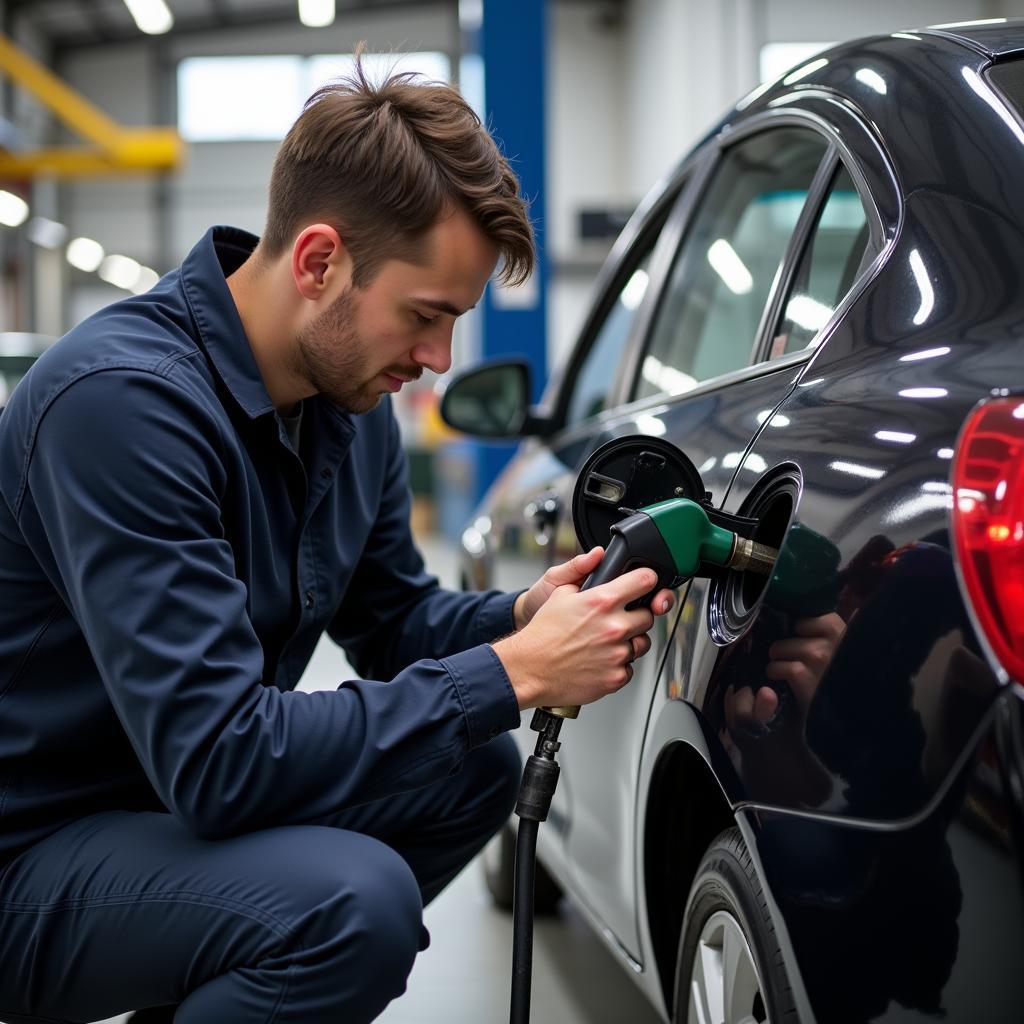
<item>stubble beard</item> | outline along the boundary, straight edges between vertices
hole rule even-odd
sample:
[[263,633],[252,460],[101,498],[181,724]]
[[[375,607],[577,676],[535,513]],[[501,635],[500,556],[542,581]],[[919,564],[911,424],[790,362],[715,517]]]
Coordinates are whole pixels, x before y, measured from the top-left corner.
[[379,404],[381,392],[372,387],[374,376],[368,376],[369,359],[361,344],[353,324],[356,303],[351,285],[327,309],[305,327],[297,337],[297,371],[323,396],[346,412],[357,414],[368,412]]

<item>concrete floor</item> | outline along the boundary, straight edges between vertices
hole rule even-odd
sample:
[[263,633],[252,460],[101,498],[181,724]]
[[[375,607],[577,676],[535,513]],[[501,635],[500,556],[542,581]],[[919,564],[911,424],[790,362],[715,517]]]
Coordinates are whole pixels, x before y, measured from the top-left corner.
[[[511,962],[511,917],[491,906],[479,863],[473,862],[426,911],[426,924],[432,936],[431,947],[417,958],[405,996],[391,1004],[379,1020],[384,1024],[476,1024],[506,1020],[509,1012],[509,981]],[[535,932],[532,1018],[535,1024],[655,1024],[660,1020],[621,966],[575,911],[563,903],[559,916],[538,920]],[[299,687],[305,690],[334,689],[340,680],[353,675],[342,653],[327,639],[322,640]],[[421,543],[428,566],[448,586],[456,579],[456,560],[452,547],[429,537]],[[101,1024],[124,1024],[128,1017],[120,1015]]]

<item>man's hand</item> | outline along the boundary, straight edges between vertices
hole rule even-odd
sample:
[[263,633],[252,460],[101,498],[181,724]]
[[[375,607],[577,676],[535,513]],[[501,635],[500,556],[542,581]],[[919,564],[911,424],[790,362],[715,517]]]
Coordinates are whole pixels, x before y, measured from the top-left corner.
[[[520,630],[526,626],[558,587],[566,585],[580,586],[601,561],[605,550],[598,546],[587,552],[579,554],[566,562],[550,567],[532,587],[518,596],[514,606],[515,629]],[[668,589],[658,592],[651,605],[660,614],[668,611],[674,601],[674,593]]]
[[[567,706],[587,704],[621,688],[632,678],[632,662],[652,647],[648,633],[656,616],[645,607],[627,611],[625,606],[648,593],[658,580],[651,569],[637,569],[582,593],[575,583],[555,584],[523,630],[494,644],[494,649],[507,671],[521,709],[540,706]],[[600,559],[589,551],[575,572],[578,579],[585,577]],[[671,592],[661,592],[657,615],[665,614],[671,605]]]

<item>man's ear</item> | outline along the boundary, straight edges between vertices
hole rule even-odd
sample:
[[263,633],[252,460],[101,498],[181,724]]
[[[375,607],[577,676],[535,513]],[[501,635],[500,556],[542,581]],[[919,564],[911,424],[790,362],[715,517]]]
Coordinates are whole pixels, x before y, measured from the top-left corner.
[[334,227],[323,223],[317,223],[308,226],[301,231],[293,244],[291,269],[297,290],[303,297],[312,301],[319,300],[329,293],[339,293],[350,282],[352,270],[351,257],[338,232]]

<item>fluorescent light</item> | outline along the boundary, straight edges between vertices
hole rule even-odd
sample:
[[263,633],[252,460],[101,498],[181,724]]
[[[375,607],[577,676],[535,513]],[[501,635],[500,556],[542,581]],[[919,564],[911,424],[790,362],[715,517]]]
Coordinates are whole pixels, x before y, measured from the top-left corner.
[[948,395],[948,389],[938,388],[921,387],[901,390],[899,393],[900,397],[918,399],[940,398]]
[[832,461],[828,467],[836,471],[868,479],[881,479],[885,474],[885,470],[869,467],[854,463],[843,461]]
[[137,261],[129,257],[117,254],[112,254],[104,259],[99,268],[98,273],[101,278],[114,286],[127,290],[132,290],[139,278],[141,267]]
[[664,422],[654,415],[648,414],[639,414],[636,419],[637,425],[641,433],[652,436],[660,436],[665,434],[667,428]]
[[899,361],[904,362],[910,362],[943,356],[950,353],[951,349],[947,346],[940,347],[911,353],[900,357]]
[[834,311],[832,308],[806,295],[796,295],[788,303],[786,309],[786,317],[807,330],[816,333],[827,324]]
[[325,27],[331,25],[335,19],[335,0],[298,0],[298,8],[299,18],[302,24],[312,28]]
[[718,238],[708,249],[707,257],[709,262],[729,289],[737,295],[746,294],[752,290],[753,282],[752,276],[739,256],[727,240]]
[[1003,17],[972,20],[929,26],[936,29],[959,28],[984,25],[1003,24],[1007,22],[1007,18]]
[[65,242],[67,235],[67,228],[61,223],[44,217],[36,216],[31,219],[26,228],[26,233],[29,240],[35,244],[48,249],[57,249]]
[[869,68],[862,68],[856,72],[855,77],[858,81],[872,89],[878,93],[884,95],[887,93],[887,87],[884,78],[877,72]]
[[620,300],[627,310],[635,310],[640,305],[649,283],[649,275],[642,268],[635,271],[625,286],[620,296]]
[[790,73],[782,80],[784,85],[791,85],[826,66],[830,61],[826,58],[819,58],[806,64]]
[[142,294],[150,290],[159,280],[159,276],[156,271],[147,266],[140,266],[139,273],[136,281],[130,290],[135,294]]
[[173,25],[173,17],[164,0],[124,0],[125,4],[139,29],[144,33],[156,35],[165,33],[170,30]]
[[921,304],[913,319],[914,325],[921,325],[930,315],[934,307],[934,291],[920,253],[918,249],[912,249],[909,255],[909,261],[911,269],[920,293]]
[[955,453],[953,449],[949,448],[941,448],[936,453],[939,458],[946,459],[952,459]]
[[673,395],[682,394],[697,386],[697,379],[673,367],[665,365],[655,357],[648,355],[644,360],[641,370],[642,377],[660,391]]
[[908,444],[913,442],[917,439],[915,434],[892,431],[882,430],[877,432],[873,435],[880,440],[903,444]]
[[78,269],[88,273],[96,271],[104,259],[104,249],[97,241],[84,237],[77,237],[70,242],[66,251],[67,262]]
[[4,190],[0,190],[0,224],[12,227],[18,227],[27,219],[29,211],[28,205],[22,198]]

